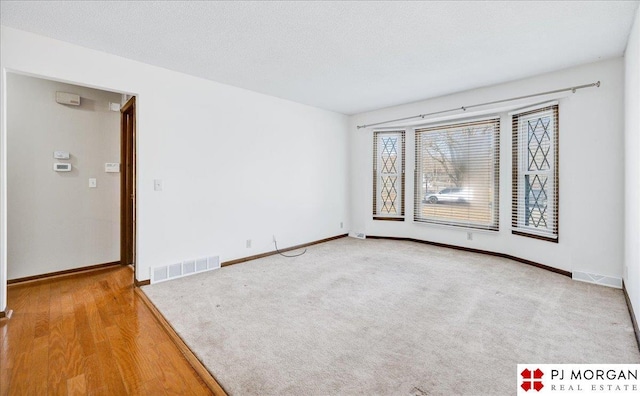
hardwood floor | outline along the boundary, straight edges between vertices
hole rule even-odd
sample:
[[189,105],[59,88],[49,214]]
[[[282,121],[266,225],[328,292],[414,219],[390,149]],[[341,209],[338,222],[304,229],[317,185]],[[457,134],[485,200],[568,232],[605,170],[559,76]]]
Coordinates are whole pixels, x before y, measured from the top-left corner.
[[207,395],[212,394],[156,320],[140,297],[134,291],[131,267],[118,266],[113,268],[61,278],[11,286],[8,291],[8,308],[14,310],[11,319],[0,320],[0,395],[157,395],[174,394]]

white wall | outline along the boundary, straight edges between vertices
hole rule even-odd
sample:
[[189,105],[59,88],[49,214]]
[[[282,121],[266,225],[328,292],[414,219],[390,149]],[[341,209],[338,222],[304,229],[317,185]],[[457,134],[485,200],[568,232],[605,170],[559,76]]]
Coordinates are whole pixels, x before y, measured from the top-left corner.
[[[347,161],[347,116],[201,79],[2,26],[1,39],[2,93],[8,69],[111,91],[137,94],[138,178],[137,182],[138,280],[149,279],[149,267],[210,255],[219,255],[223,261],[273,250],[272,235],[276,235],[281,248],[341,234],[348,230]],[[6,237],[6,128],[5,105],[7,98],[2,97],[2,148],[2,244]],[[0,310],[6,306],[6,244],[0,256],[1,278]],[[153,191],[153,179],[163,179],[164,191]],[[245,248],[246,239],[252,239],[252,248]]]
[[625,53],[625,188],[625,264],[626,270],[625,285],[634,309],[637,319],[640,314],[640,9],[638,9]]
[[[623,58],[618,58],[508,83],[352,116],[350,120],[351,176],[351,229],[371,235],[406,237],[503,253],[529,260],[567,271],[580,271],[608,276],[611,283],[619,283],[622,276],[623,246],[624,171],[623,162]],[[503,99],[595,82],[599,80],[602,84],[600,88],[584,89],[560,99],[560,148],[560,171],[559,243],[546,242],[511,234],[511,129],[509,116],[503,115],[501,126],[500,232],[473,232],[473,241],[466,240],[466,230],[412,222],[414,167],[414,134],[407,130],[407,145],[406,196],[407,218],[405,222],[373,221],[371,214],[372,127],[358,130],[356,126]]]
[[[119,261],[119,199],[120,178],[118,173],[104,173],[104,162],[120,162],[120,112],[109,111],[109,102],[120,103],[121,94],[103,91],[15,74],[7,73],[7,183],[8,257],[7,270],[8,280],[51,272],[110,262]],[[55,102],[56,91],[75,93],[82,97],[80,106],[63,105]],[[54,162],[72,163],[72,172],[55,172],[52,168]],[[70,151],[70,160],[55,160],[52,155],[55,150]],[[89,189],[88,182],[89,177],[97,179],[97,187]]]

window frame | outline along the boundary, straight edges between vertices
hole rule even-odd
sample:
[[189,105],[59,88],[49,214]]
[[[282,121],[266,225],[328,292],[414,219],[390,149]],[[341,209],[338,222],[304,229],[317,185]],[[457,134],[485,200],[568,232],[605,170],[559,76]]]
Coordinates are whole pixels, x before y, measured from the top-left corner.
[[[559,113],[559,105],[556,101],[511,113],[512,121],[512,220],[511,233],[515,235],[532,238],[555,243],[559,243]],[[536,114],[542,114],[550,112],[553,125],[550,140],[551,147],[549,151],[551,158],[547,158],[550,169],[546,170],[529,170],[529,142],[525,145],[523,140],[528,138],[528,128],[526,133],[521,130],[522,120],[534,118]],[[551,213],[548,217],[551,223],[551,231],[541,231],[522,223],[529,217],[525,215],[527,194],[523,194],[525,181],[524,177],[532,175],[547,175],[547,180],[551,179],[551,187],[546,195],[547,201],[545,212],[549,209]]]
[[[372,210],[373,220],[394,221],[405,221],[405,184],[406,130],[399,129],[397,130],[379,130],[373,132],[373,187],[372,191],[373,195]],[[397,192],[396,200],[400,214],[385,214],[381,213],[378,196],[382,191],[382,187],[378,180],[381,177],[380,170],[379,158],[381,154],[380,145],[384,136],[392,137],[397,135],[400,145],[396,149],[399,160],[396,166],[399,168],[395,174],[400,180],[400,186]]]
[[[417,224],[425,224],[458,229],[472,230],[476,232],[487,232],[492,233],[499,232],[500,226],[500,220],[499,216],[500,210],[500,138],[501,118],[499,114],[489,114],[479,118],[461,119],[455,119],[428,125],[417,126],[414,130],[415,134],[414,185],[414,212],[413,221]],[[422,196],[422,175],[424,171],[419,163],[422,158],[421,150],[423,133],[440,129],[450,129],[482,124],[483,123],[493,123],[492,141],[491,146],[493,166],[489,188],[493,190],[493,205],[490,213],[491,217],[490,223],[484,224],[474,223],[471,219],[461,220],[430,220],[422,216],[421,208]],[[455,188],[464,189],[466,187],[446,187],[442,190],[451,190]]]

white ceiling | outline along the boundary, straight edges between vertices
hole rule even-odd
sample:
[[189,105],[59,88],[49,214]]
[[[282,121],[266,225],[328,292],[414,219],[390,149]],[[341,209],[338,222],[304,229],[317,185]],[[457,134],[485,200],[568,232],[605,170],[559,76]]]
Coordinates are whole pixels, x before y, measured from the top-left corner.
[[638,1],[466,2],[180,2],[155,1],[133,2],[98,1],[84,2],[4,1],[0,2],[1,24],[181,72],[346,114],[352,114],[512,80],[602,59],[623,55]]

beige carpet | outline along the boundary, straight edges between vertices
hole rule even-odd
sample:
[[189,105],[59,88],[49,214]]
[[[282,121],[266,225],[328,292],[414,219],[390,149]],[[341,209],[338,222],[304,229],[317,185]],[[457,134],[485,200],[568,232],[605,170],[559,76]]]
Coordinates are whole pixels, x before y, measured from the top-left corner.
[[640,363],[640,356],[622,291],[574,281],[567,277],[505,259],[409,242],[344,238],[308,248],[307,254],[296,258],[273,256],[143,288],[149,297],[228,392],[234,395],[503,395],[516,393],[516,363]]

